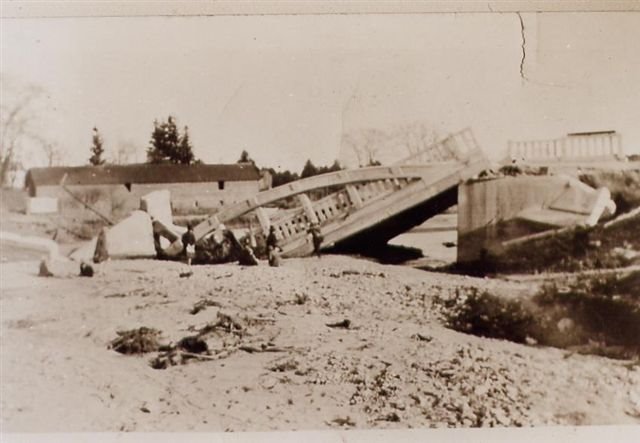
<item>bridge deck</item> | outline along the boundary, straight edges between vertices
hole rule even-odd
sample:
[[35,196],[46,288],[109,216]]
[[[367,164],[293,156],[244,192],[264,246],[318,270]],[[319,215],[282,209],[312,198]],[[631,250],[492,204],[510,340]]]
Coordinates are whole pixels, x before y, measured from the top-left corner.
[[[194,228],[196,239],[201,239],[221,225],[252,212],[256,214],[260,227],[255,234],[266,236],[270,226],[274,226],[284,256],[302,256],[312,252],[312,246],[308,232],[309,223],[317,223],[324,238],[322,249],[335,247],[360,237],[365,233],[377,233],[374,237],[386,242],[391,232],[399,235],[398,229],[409,229],[435,214],[430,201],[450,200],[451,192],[463,181],[473,177],[489,167],[488,161],[480,149],[474,149],[446,160],[423,165],[396,165],[389,167],[375,167],[341,171],[311,177],[262,192],[253,197],[225,208],[208,218]],[[299,207],[268,217],[262,207],[297,197]],[[320,192],[324,197],[311,200]],[[436,205],[442,210],[446,209],[446,205]],[[327,189],[333,191],[327,195]]]

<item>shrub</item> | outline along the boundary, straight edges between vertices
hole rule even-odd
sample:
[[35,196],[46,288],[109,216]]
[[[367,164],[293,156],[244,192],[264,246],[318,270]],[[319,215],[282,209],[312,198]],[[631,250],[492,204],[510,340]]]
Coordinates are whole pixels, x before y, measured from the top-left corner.
[[524,343],[529,335],[534,323],[534,319],[532,313],[524,307],[520,301],[507,299],[493,295],[487,292],[480,292],[475,288],[444,314],[448,326],[458,331],[486,337],[507,339],[517,342]]
[[444,316],[447,326],[458,331],[486,337],[499,338],[521,343],[534,342],[544,345],[573,349],[579,352],[602,355],[617,358],[640,357],[640,275],[640,270],[625,275],[602,277],[583,277],[568,285],[547,284],[530,300],[509,299],[472,289],[466,294],[459,294],[452,300],[435,299],[444,309]]

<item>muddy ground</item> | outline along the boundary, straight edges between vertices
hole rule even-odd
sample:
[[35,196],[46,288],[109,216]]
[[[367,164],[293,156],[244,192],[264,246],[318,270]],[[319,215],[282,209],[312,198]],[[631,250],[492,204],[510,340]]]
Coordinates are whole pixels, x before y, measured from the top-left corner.
[[[508,297],[525,297],[537,290],[537,284],[432,273],[400,266],[388,266],[344,256],[285,260],[283,268],[241,267],[237,265],[193,266],[191,276],[185,264],[147,260],[106,262],[98,266],[94,278],[78,278],[76,264],[52,264],[53,278],[37,277],[38,265],[34,260],[2,263],[1,328],[2,366],[1,427],[4,432],[46,431],[213,431],[394,428],[614,424],[640,424],[640,365],[636,362],[581,355],[558,349],[530,346],[464,334],[445,328],[435,297],[474,287]],[[168,345],[204,330],[200,337],[208,344],[208,353],[162,369],[151,368],[150,361],[163,353],[157,351],[139,355],[123,355],[108,347],[118,332],[144,326],[161,330],[160,342]]]

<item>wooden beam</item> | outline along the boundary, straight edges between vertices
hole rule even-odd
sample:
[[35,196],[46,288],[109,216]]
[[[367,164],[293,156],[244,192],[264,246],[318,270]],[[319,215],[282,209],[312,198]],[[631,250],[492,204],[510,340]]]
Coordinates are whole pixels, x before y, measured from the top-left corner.
[[346,188],[347,193],[351,202],[353,206],[357,208],[361,208],[363,206],[363,202],[361,197],[357,189],[352,185],[347,185]]
[[262,207],[257,207],[255,210],[257,217],[264,234],[266,235],[269,231],[270,226],[271,224],[268,216],[265,211]]
[[297,196],[301,204],[308,219],[312,223],[318,223],[319,221],[317,216],[313,208],[313,206],[308,196],[304,193]]
[[[462,167],[456,171],[445,171],[414,181],[398,191],[376,200],[345,218],[326,225],[323,229],[324,245],[330,245],[341,241],[393,215],[413,207],[446,191],[451,188],[459,185],[462,181],[474,176],[486,168],[486,163],[483,159]],[[311,251],[309,245],[299,240],[282,246],[284,257],[308,255]]]

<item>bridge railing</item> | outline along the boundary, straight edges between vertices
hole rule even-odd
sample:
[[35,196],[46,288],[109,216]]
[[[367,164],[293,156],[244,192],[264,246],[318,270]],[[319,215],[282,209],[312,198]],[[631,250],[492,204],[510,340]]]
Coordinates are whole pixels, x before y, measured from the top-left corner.
[[466,161],[470,152],[477,150],[479,146],[470,128],[465,128],[433,143],[420,151],[409,156],[395,163],[396,165],[413,164],[424,164],[451,160]]
[[561,138],[544,140],[508,141],[508,159],[538,162],[586,161],[617,160],[624,158],[620,135],[614,132],[609,133],[602,133],[579,135],[571,135]]
[[[402,165],[345,170],[320,175],[307,178],[261,192],[250,198],[225,207],[209,217],[195,227],[194,232],[196,239],[200,239],[215,229],[220,224],[282,199],[305,195],[305,193],[316,189],[340,186],[344,186],[351,202],[353,203],[352,196],[357,200],[363,198],[358,189],[353,193],[354,188],[359,187],[366,200],[381,194],[373,186],[388,186],[391,193],[391,186],[400,183],[423,177],[450,167],[457,162],[447,162],[416,165]],[[366,182],[382,181],[382,184],[365,184]],[[305,216],[310,217],[305,210]],[[470,153],[471,158],[476,154]]]

